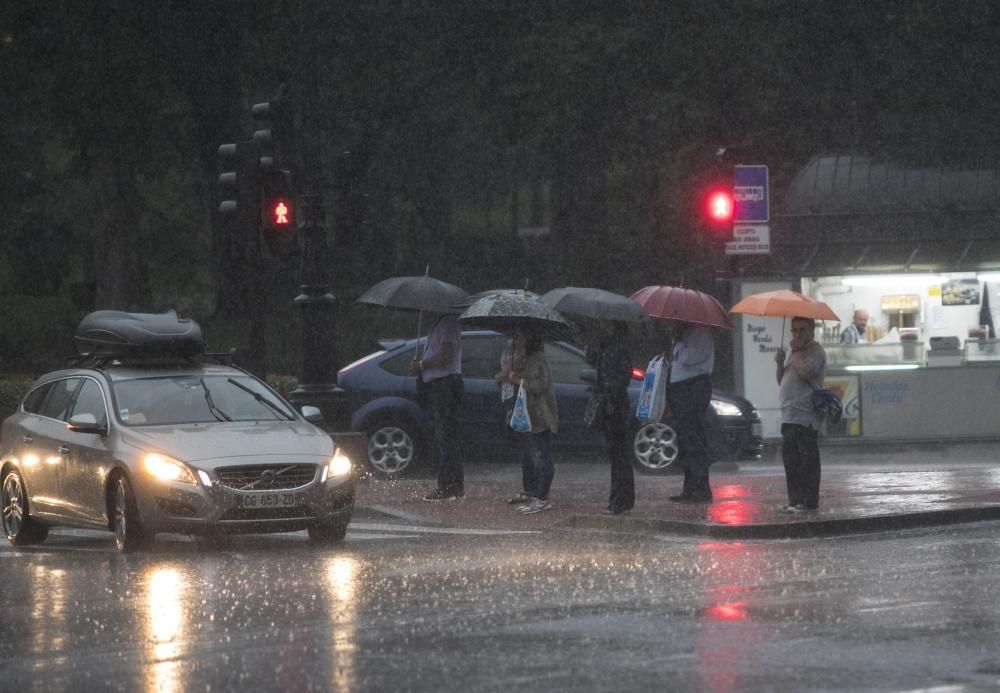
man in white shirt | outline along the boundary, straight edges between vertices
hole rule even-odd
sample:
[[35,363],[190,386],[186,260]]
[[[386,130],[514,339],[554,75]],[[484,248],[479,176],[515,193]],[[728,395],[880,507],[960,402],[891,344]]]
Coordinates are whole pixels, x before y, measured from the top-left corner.
[[845,328],[841,333],[840,340],[840,344],[864,344],[868,343],[866,336],[866,327],[869,319],[869,315],[867,311],[863,309],[859,309],[854,311],[852,324]]
[[714,366],[714,339],[710,328],[704,325],[671,320],[671,331],[674,339],[667,396],[678,438],[679,457],[678,462],[685,474],[681,494],[669,497],[673,502],[696,503],[712,502],[712,496],[709,480],[709,464],[708,441],[703,422],[711,401],[712,387],[711,377]]
[[464,385],[461,375],[462,350],[461,345],[461,332],[455,315],[448,314],[431,315],[433,326],[428,336],[423,357],[411,363],[410,370],[421,382],[417,385],[426,389],[426,406],[433,424],[434,440],[438,461],[438,487],[423,497],[426,502],[460,500],[464,497],[464,470],[456,448],[456,415],[464,394]]

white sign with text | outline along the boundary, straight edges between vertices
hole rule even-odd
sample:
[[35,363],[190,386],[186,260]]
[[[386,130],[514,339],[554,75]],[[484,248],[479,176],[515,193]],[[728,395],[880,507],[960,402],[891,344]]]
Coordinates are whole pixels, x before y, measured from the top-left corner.
[[[737,330],[737,347],[741,356],[741,366],[744,395],[757,407],[761,417],[764,438],[780,438],[780,406],[774,354],[781,346],[783,340],[786,345],[791,336],[784,318],[743,315],[735,315]],[[744,282],[740,290],[740,298],[759,293],[780,289],[790,289],[790,283]]]

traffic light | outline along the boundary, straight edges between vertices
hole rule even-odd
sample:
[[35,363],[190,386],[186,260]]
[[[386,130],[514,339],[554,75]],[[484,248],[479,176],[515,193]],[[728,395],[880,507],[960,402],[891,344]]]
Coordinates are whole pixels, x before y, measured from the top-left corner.
[[273,157],[286,162],[292,158],[292,114],[290,102],[281,98],[270,101],[254,104],[251,108],[251,117],[256,121],[260,122],[261,127],[254,131],[253,140],[259,144]]
[[260,216],[259,220],[262,237],[268,249],[275,255],[287,255],[294,251],[297,245],[297,236],[298,226],[296,218],[296,205],[290,171],[270,169],[263,172],[259,205]]
[[734,201],[732,190],[716,189],[709,193],[707,203],[707,213],[710,220],[717,224],[729,224],[733,221]]
[[696,202],[695,214],[699,225],[706,233],[721,240],[729,238],[732,234],[735,206],[732,166],[714,165],[705,171],[698,179],[695,192]]
[[294,160],[294,151],[291,102],[286,99],[279,98],[270,101],[254,104],[251,109],[251,117],[261,125],[253,134],[253,139],[261,148],[260,229],[266,246],[274,255],[284,255],[293,251],[297,244],[296,205],[291,170],[277,167],[279,163],[289,163]]
[[219,212],[225,217],[242,224],[251,223],[260,193],[260,184],[259,169],[260,165],[259,146],[256,142],[246,141],[220,145],[218,153],[223,171],[219,174],[220,197]]

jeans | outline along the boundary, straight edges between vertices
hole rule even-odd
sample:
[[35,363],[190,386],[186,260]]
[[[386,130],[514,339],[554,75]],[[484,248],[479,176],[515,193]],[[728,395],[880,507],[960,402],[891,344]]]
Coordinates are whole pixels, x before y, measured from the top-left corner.
[[667,391],[668,402],[673,415],[675,427],[678,437],[679,458],[678,462],[684,471],[684,482],[681,495],[702,498],[711,498],[711,491],[709,483],[709,465],[708,442],[703,422],[711,400],[712,386],[710,376],[704,375],[669,384]]
[[798,424],[783,423],[781,427],[782,441],[782,459],[785,470],[789,505],[803,505],[811,509],[818,508],[821,470],[818,442],[818,430]]
[[523,434],[523,464],[522,468],[525,493],[536,498],[547,499],[554,476],[554,466],[551,454],[551,431],[547,430],[543,432]]
[[456,443],[456,415],[464,394],[464,384],[460,375],[450,375],[426,383],[427,401],[428,411],[433,425],[434,443],[438,461],[438,489],[442,491],[464,493],[464,472],[462,463],[457,454]]

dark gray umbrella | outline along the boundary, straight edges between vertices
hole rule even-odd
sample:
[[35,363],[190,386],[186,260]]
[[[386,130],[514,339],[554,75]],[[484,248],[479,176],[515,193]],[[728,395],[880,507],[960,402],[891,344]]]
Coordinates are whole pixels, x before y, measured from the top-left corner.
[[522,293],[499,293],[487,295],[475,301],[457,319],[466,325],[485,328],[507,333],[518,331],[540,332],[550,337],[568,337],[573,329],[560,313],[536,299],[526,296]]
[[649,317],[642,307],[625,296],[601,289],[576,287],[565,287],[551,290],[542,296],[541,301],[547,305],[554,308],[567,317],[635,323],[645,320]]
[[534,292],[523,289],[509,288],[500,288],[481,291],[474,294],[470,294],[460,301],[453,304],[452,308],[463,311],[469,307],[479,299],[495,295],[508,295],[525,297],[538,300],[541,296]]
[[467,292],[459,287],[425,275],[417,276],[394,277],[383,280],[367,290],[358,298],[357,302],[393,308],[439,313],[460,313],[461,309],[457,310],[451,307],[467,296]]

